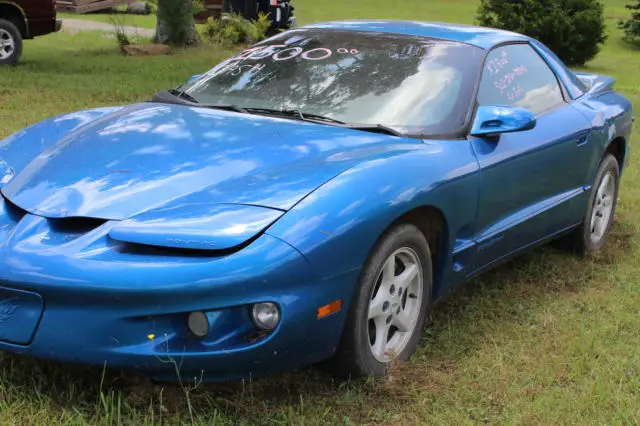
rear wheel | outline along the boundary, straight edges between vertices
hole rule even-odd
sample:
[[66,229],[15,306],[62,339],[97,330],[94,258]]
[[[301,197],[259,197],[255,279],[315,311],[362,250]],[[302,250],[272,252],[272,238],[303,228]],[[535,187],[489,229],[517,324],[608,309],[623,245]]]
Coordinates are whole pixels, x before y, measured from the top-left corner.
[[432,275],[432,267],[429,246],[423,234],[414,225],[404,224],[393,228],[385,234],[375,248],[364,266],[356,293],[352,302],[342,340],[335,358],[336,371],[341,375],[378,377],[386,374],[389,365],[395,360],[406,361],[416,350],[431,303]]
[[591,193],[588,208],[584,217],[582,225],[565,238],[564,242],[574,251],[583,254],[600,250],[604,244],[613,224],[617,202],[620,175],[619,174],[619,165],[615,157],[610,154],[605,154],[599,166]]
[[0,18],[0,65],[9,65],[17,63],[21,56],[22,52],[22,39],[19,29],[11,22]]

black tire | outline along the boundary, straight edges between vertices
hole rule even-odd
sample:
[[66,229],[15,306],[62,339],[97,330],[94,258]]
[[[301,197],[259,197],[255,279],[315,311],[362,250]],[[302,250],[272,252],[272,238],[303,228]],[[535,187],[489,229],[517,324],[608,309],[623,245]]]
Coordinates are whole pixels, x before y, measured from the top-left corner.
[[[565,237],[559,241],[561,247],[563,247],[578,254],[583,255],[600,250],[606,242],[606,238],[610,231],[614,220],[617,202],[620,177],[619,165],[615,157],[607,153],[602,159],[599,167],[592,187],[586,212],[581,225]],[[595,236],[591,218],[595,208],[599,207],[597,194],[601,184],[608,174],[613,180],[613,196],[611,200],[611,211],[604,227],[604,231],[600,238],[591,238]]]
[[0,51],[0,65],[12,65],[18,62],[22,54],[23,40],[20,32],[16,26],[11,22],[0,18],[0,39],[4,34],[4,42],[11,40],[14,43],[10,51],[8,50],[11,48],[2,46],[2,40],[0,40],[0,49],[5,49],[9,56],[2,58],[4,56]]
[[[331,364],[334,373],[343,377],[380,377],[386,374],[389,366],[396,360],[407,361],[417,348],[421,337],[421,332],[431,308],[432,278],[432,266],[430,249],[426,239],[418,228],[410,224],[402,224],[391,229],[382,236],[370,254],[363,268],[350,308],[340,344]],[[411,298],[415,300],[420,299],[419,309],[414,308],[414,312],[418,312],[416,323],[409,335],[405,338],[407,342],[399,354],[387,362],[381,362],[374,356],[371,344],[371,320],[368,319],[369,307],[373,294],[381,289],[382,269],[386,261],[399,250],[406,250],[413,253],[419,261],[422,274],[422,297]],[[400,260],[395,267],[394,276],[401,273],[403,267]],[[408,295],[400,300],[401,305],[406,304]],[[396,331],[390,331],[392,340]],[[409,292],[404,288],[404,294]],[[392,307],[389,312],[397,308]]]

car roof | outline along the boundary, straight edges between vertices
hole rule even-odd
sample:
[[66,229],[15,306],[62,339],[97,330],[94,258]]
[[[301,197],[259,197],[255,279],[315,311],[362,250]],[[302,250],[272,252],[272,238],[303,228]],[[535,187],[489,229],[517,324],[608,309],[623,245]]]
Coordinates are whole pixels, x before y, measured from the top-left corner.
[[441,39],[470,44],[483,49],[489,49],[496,45],[512,41],[530,41],[529,37],[516,33],[497,29],[468,25],[432,22],[407,21],[399,20],[343,20],[341,21],[321,22],[301,27],[305,28],[321,28],[351,31],[376,32],[391,33],[425,37]]

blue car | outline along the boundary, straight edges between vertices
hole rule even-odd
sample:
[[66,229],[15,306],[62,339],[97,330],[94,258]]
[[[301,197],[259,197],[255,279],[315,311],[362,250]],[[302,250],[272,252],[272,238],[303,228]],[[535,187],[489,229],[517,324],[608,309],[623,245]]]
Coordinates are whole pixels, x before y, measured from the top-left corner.
[[633,118],[631,102],[614,90],[612,77],[571,72],[546,46],[523,35],[487,28],[433,23],[358,20],[315,24],[280,33],[228,59],[181,86],[134,105],[92,109],[48,119],[16,133],[0,143],[0,350],[39,358],[143,372],[157,380],[193,379],[228,380],[261,376],[324,360],[341,376],[383,376],[391,362],[408,360],[416,349],[433,303],[469,278],[525,250],[554,239],[579,254],[602,248],[613,222],[621,174],[627,162]]

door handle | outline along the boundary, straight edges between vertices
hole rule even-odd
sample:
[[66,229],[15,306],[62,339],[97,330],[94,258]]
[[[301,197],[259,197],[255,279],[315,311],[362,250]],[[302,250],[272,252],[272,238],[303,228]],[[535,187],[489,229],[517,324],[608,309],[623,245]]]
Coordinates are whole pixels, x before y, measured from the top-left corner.
[[581,136],[576,140],[576,144],[577,146],[581,146],[587,143],[588,138],[588,134]]

